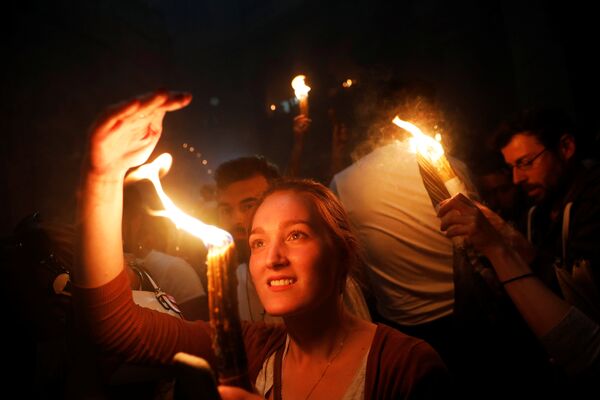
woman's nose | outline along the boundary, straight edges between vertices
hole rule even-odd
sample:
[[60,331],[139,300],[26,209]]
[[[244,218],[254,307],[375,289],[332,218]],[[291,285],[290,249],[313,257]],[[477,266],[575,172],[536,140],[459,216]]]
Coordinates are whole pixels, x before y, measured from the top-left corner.
[[274,241],[269,247],[267,251],[267,255],[266,262],[268,268],[279,268],[287,265],[288,261],[286,256],[285,245],[278,241]]

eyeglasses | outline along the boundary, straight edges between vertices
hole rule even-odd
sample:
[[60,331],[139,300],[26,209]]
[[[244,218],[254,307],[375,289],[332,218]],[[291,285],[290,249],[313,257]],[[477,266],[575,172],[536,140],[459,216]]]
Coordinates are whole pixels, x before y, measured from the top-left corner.
[[536,159],[538,159],[543,153],[547,151],[547,149],[543,149],[542,151],[536,154],[536,155],[529,159],[521,159],[517,161],[514,165],[508,164],[507,165],[511,170],[515,168],[521,171],[526,171],[531,169]]

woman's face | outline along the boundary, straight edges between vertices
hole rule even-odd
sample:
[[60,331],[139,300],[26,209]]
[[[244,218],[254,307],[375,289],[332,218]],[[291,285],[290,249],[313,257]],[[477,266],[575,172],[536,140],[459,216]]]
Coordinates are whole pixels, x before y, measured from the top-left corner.
[[335,281],[335,263],[331,244],[325,227],[313,205],[306,196],[292,191],[281,191],[269,195],[257,210],[253,220],[249,241],[251,251],[250,262],[250,271],[259,296],[267,312],[273,315],[284,316],[314,310],[326,301],[332,301],[339,293],[338,286]]

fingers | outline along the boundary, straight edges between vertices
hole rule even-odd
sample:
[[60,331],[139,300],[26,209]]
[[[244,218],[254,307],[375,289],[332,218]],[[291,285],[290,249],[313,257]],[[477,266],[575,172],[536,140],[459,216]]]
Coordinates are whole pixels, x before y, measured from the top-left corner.
[[445,231],[453,225],[461,224],[463,225],[472,221],[472,218],[462,214],[457,210],[452,210],[447,213],[441,218],[441,231]]
[[148,126],[144,139],[154,136],[162,131],[162,120],[166,112],[177,110],[187,106],[191,101],[192,97],[190,93],[168,92],[164,90],[158,90],[158,91],[140,96],[134,99],[116,105],[108,108],[93,128],[94,134],[98,139],[117,129],[126,123],[141,127]]
[[162,115],[166,112],[178,110],[188,105],[191,101],[192,97],[190,93],[170,92],[162,90],[158,91],[140,98],[140,106],[136,114],[142,117],[147,117],[157,113]]
[[447,213],[452,210],[457,210],[461,213],[467,213],[468,211],[477,210],[477,208],[472,201],[465,196],[461,193],[459,193],[454,196],[441,202],[439,206],[438,213],[438,217],[443,217]]
[[98,119],[93,130],[101,132],[109,131],[115,127],[115,125],[120,124],[121,120],[137,112],[140,106],[140,102],[138,98],[119,103],[108,108]]

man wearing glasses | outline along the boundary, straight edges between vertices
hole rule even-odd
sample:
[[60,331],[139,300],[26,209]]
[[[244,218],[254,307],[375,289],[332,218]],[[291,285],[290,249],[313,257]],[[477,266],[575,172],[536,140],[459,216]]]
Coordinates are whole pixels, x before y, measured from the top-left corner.
[[535,248],[535,257],[529,259],[533,270],[551,289],[594,319],[600,320],[600,297],[597,292],[600,287],[600,169],[597,163],[582,157],[584,147],[576,142],[576,131],[570,119],[561,111],[547,109],[523,112],[511,121],[503,125],[495,134],[493,144],[502,154],[512,173],[514,183],[520,185],[535,205],[529,212],[527,237]]

